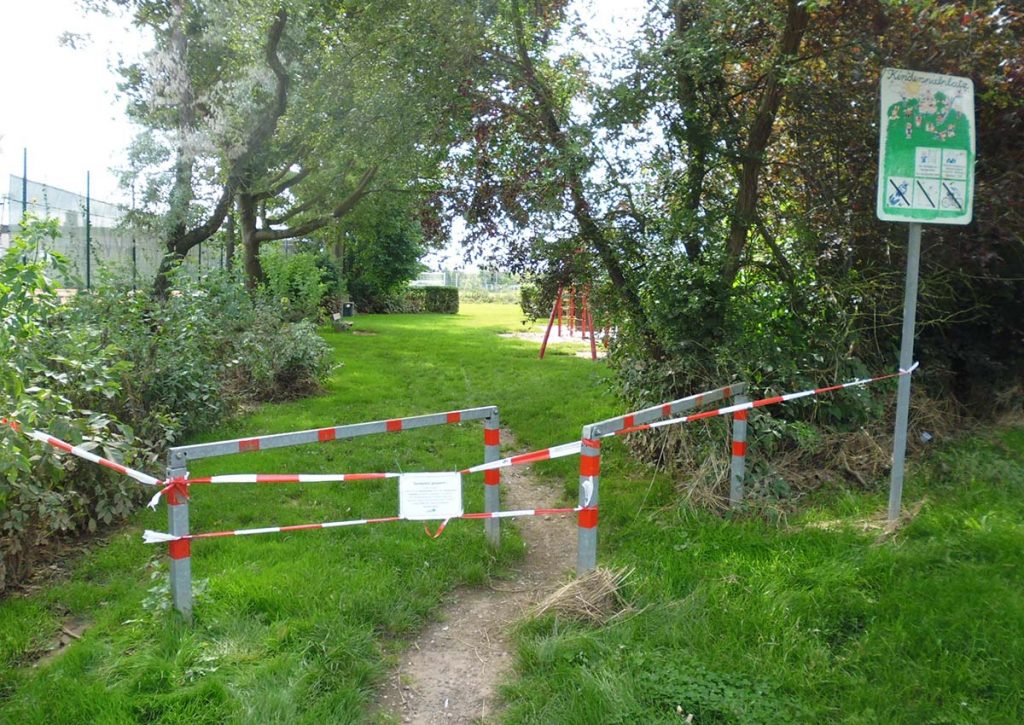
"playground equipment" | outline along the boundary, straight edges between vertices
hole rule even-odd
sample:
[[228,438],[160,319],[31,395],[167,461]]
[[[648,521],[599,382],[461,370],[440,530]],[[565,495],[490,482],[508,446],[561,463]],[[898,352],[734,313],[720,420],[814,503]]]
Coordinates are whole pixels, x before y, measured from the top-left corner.
[[[597,356],[594,324],[590,304],[590,284],[584,286],[582,294],[578,294],[576,286],[569,287],[568,293],[564,287],[559,287],[546,329],[538,357],[543,360],[552,329],[557,320],[557,335],[561,339],[564,312],[570,338],[579,330],[581,340],[590,339],[591,360],[596,360]],[[567,302],[569,310],[564,310]]]

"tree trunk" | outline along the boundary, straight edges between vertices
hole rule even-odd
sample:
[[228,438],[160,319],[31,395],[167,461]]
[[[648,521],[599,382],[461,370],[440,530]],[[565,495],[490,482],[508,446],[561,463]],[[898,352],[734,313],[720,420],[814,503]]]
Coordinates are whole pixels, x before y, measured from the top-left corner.
[[784,64],[796,57],[809,20],[809,15],[803,0],[789,0],[786,22],[780,41],[780,51],[774,67],[768,71],[760,100],[748,134],[748,138],[740,168],[738,189],[726,247],[726,255],[721,276],[726,287],[731,287],[739,271],[741,259],[750,230],[756,220],[757,205],[759,198],[759,178],[764,162],[764,156],[770,140],[774,123],[784,92],[781,76]]
[[225,266],[230,271],[233,267],[236,245],[234,215],[229,212],[226,221]]
[[237,199],[237,205],[239,217],[239,223],[243,248],[245,279],[246,288],[252,291],[265,281],[265,275],[259,260],[259,247],[260,243],[257,237],[257,205],[253,195],[246,193],[239,193]]
[[536,72],[526,42],[519,4],[514,4],[513,24],[519,63],[525,84],[533,96],[550,144],[556,151],[559,157],[563,179],[572,199],[572,213],[582,237],[597,253],[625,310],[640,332],[648,354],[655,358],[665,358],[665,352],[657,339],[646,311],[634,285],[627,280],[625,271],[605,231],[594,217],[586,194],[582,170],[589,167],[589,162],[578,153],[570,149],[567,137],[557,118],[551,90]]
[[179,84],[178,95],[180,106],[178,128],[179,137],[174,180],[171,190],[165,253],[154,281],[153,296],[159,299],[166,298],[170,285],[168,274],[183,259],[190,249],[212,236],[221,226],[230,208],[232,198],[248,172],[253,156],[273,137],[279,120],[286,110],[289,76],[276,53],[288,19],[285,9],[279,10],[268,31],[264,58],[274,74],[276,82],[274,100],[245,140],[244,150],[226,171],[226,177],[220,198],[202,224],[189,229],[188,218],[194,197],[193,180],[195,155],[191,150],[191,138],[198,130],[195,96],[188,73],[188,39],[185,33],[184,2],[176,0],[173,10],[175,14],[170,45],[176,64],[174,80]]

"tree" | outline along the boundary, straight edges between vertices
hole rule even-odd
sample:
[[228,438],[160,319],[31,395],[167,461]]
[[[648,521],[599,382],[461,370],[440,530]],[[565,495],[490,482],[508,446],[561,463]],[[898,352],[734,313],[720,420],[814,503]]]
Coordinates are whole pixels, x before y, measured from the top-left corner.
[[[257,32],[212,33],[211,28],[232,27],[230,2],[200,6],[188,0],[98,0],[94,5],[101,9],[112,3],[131,9],[135,23],[151,31],[156,45],[144,62],[121,66],[122,88],[129,100],[129,115],[149,129],[140,140],[136,157],[163,164],[149,177],[144,201],[157,210],[166,251],[153,286],[157,297],[167,294],[168,273],[191,249],[218,231],[256,156],[273,137],[286,107],[290,78],[279,53],[289,16],[282,5],[249,7]],[[256,67],[258,57],[271,79],[264,78]]]

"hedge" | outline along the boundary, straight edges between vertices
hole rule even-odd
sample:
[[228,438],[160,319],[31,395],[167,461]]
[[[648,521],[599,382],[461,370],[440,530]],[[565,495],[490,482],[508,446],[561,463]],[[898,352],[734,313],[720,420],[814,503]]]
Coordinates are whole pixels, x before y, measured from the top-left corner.
[[420,307],[425,312],[457,314],[459,310],[459,293],[456,287],[420,287],[408,289],[407,295],[414,308]]

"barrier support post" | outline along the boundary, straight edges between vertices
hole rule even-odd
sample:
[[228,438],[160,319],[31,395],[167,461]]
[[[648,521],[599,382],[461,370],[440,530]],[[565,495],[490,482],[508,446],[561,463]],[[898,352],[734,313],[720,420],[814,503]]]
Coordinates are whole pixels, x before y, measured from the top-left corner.
[[578,513],[577,575],[582,575],[596,568],[599,482],[600,478],[601,442],[596,436],[592,426],[588,425],[583,428],[580,461],[579,492],[578,505],[584,508]]
[[[496,407],[491,414],[484,420],[484,463],[500,460],[500,416]],[[485,512],[492,513],[500,510],[500,469],[484,471]],[[491,518],[484,521],[486,538],[490,546],[497,548],[500,542],[500,518]]]
[[[193,604],[190,547],[190,541],[174,541],[169,543],[170,569],[170,590],[173,607],[181,614],[185,621],[191,623]],[[169,527],[168,532],[175,537],[189,534],[189,514],[188,501],[177,489],[172,488],[166,494]],[[183,468],[168,468],[167,473],[168,479],[187,476],[187,470]]]
[[[737,411],[733,416],[732,429],[731,459],[730,476],[730,507],[736,509],[742,502],[744,495],[745,461],[747,446],[747,427],[748,411]],[[733,404],[744,404],[749,402],[747,395],[739,394],[733,397]]]

